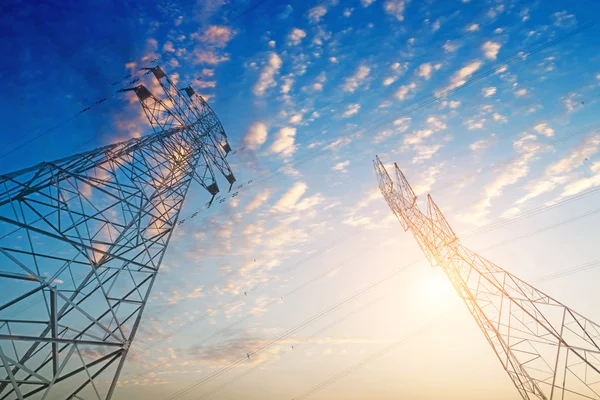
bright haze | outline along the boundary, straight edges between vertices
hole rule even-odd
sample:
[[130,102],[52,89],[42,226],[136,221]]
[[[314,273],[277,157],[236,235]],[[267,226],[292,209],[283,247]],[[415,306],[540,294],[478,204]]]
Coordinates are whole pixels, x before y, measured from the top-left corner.
[[388,167],[397,161],[423,205],[430,192],[457,233],[469,247],[595,321],[600,321],[598,245],[600,166],[600,125],[598,103],[600,92],[600,26],[592,25],[600,10],[598,1],[516,0],[234,0],[158,1],[150,2],[99,1],[64,4],[11,3],[1,6],[0,113],[3,123],[0,174],[152,132],[133,92],[115,93],[126,75],[137,74],[156,95],[160,88],[138,69],[154,61],[182,87],[190,85],[207,99],[223,123],[234,151],[227,157],[238,180],[228,196],[226,182],[220,178],[221,197],[206,211],[207,192],[193,184],[170,244],[114,399],[345,399],[406,399],[507,400],[521,398],[477,325],[441,270],[429,266],[411,233],[404,231],[379,192],[372,164],[376,153]]

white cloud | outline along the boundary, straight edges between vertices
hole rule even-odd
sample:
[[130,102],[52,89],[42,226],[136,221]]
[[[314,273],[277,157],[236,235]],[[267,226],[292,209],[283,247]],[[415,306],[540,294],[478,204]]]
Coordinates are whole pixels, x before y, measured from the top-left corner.
[[433,69],[430,63],[423,63],[425,64],[421,64],[417,70],[416,75],[424,78],[429,81]]
[[[517,201],[517,204],[521,204],[531,199],[553,190],[560,185],[564,184],[569,180],[568,174],[586,163],[586,159],[596,153],[600,146],[600,134],[596,133],[584,139],[580,144],[573,147],[566,156],[548,166],[544,174],[539,178],[532,181],[526,186],[527,194]],[[579,189],[586,190],[593,181],[583,179],[566,186],[565,189],[559,198],[569,196],[576,193]],[[597,172],[592,168],[592,172]],[[591,185],[596,187],[596,184]]]
[[481,140],[475,142],[470,145],[469,147],[472,151],[476,151],[482,149],[487,148],[490,144],[489,140],[485,139],[481,139]]
[[280,198],[273,208],[275,211],[284,212],[291,211],[296,205],[298,201],[306,191],[308,187],[305,183],[301,182],[297,182]]
[[256,195],[247,205],[244,211],[247,213],[251,212],[257,209],[263,204],[267,201],[270,196],[270,192],[267,188]]
[[256,149],[260,147],[267,139],[267,127],[265,123],[261,122],[254,122],[249,128],[243,138],[245,145],[251,149]]
[[209,45],[220,47],[225,47],[228,43],[235,35],[233,29],[227,26],[220,26],[212,25],[205,29],[202,35],[197,34],[193,34],[192,36]]
[[322,17],[326,15],[328,10],[326,6],[322,4],[317,6],[310,9],[308,13],[308,16],[309,22],[313,23],[317,23],[321,21]]
[[289,33],[288,38],[288,42],[292,45],[299,45],[303,38],[307,36],[305,31],[301,29],[295,28]]
[[494,113],[493,115],[493,119],[498,122],[502,123],[506,123],[507,121],[507,117],[502,115],[498,113]]
[[457,50],[458,48],[458,46],[450,40],[447,40],[443,46],[443,48],[445,51],[446,52],[453,52]]
[[370,67],[362,65],[356,71],[353,75],[347,78],[343,86],[344,91],[353,93],[358,87],[364,83],[370,72]]
[[333,63],[338,63],[338,59],[335,57],[331,57],[330,56],[329,61]]
[[371,4],[375,2],[375,0],[361,0],[361,3],[363,7],[367,7],[371,5]]
[[269,47],[274,48],[276,44],[277,43],[273,40],[270,40],[268,43]]
[[295,139],[296,129],[291,127],[285,127],[280,129],[275,136],[275,139],[269,148],[269,152],[281,154],[284,157],[289,157],[295,152],[296,148],[295,143]]
[[288,75],[282,78],[282,82],[280,90],[282,94],[288,94],[290,91],[294,83],[294,80],[293,75]]
[[275,75],[277,75],[282,65],[282,59],[274,52],[270,52],[267,63],[264,66],[261,72],[258,80],[254,87],[254,93],[256,96],[260,96],[264,95],[265,91],[270,88],[275,87],[277,84],[275,80]]
[[483,118],[478,119],[472,118],[470,119],[469,119],[464,123],[468,130],[482,129],[483,128],[486,121],[486,120],[487,119]]
[[539,133],[548,137],[550,137],[554,135],[554,131],[547,123],[543,122],[544,123],[540,123],[535,126],[534,125],[534,130],[535,130]]
[[497,91],[496,87],[486,87],[482,89],[482,91],[484,95],[484,97],[489,97],[493,96],[496,92]]
[[490,41],[486,41],[481,47],[482,50],[486,58],[490,59],[491,60],[495,60],[501,47],[501,46],[498,42]]
[[562,98],[563,103],[568,112],[570,112],[574,111],[576,107],[580,104],[578,100],[576,99],[578,95],[577,93],[573,92],[572,92],[567,95],[563,97]]
[[404,13],[406,4],[405,0],[387,0],[384,4],[384,9],[388,14],[393,16],[399,21],[404,21]]
[[332,170],[345,173],[347,172],[346,167],[350,165],[350,161],[348,160],[340,162],[339,162],[332,167]]
[[528,90],[524,88],[518,89],[515,93],[516,96],[521,97],[527,94],[528,92]]
[[576,19],[574,15],[570,14],[566,11],[560,11],[562,12],[557,12],[553,14],[554,25],[561,28],[571,28],[577,25]]
[[397,98],[402,101],[403,100],[408,96],[408,94],[416,88],[416,82],[409,83],[411,84],[401,86],[400,88],[396,90],[395,94],[396,98]]
[[351,104],[347,105],[346,109],[343,114],[342,113],[343,118],[347,118],[355,114],[359,111],[361,107],[360,105],[355,103],[356,104]]
[[[450,85],[442,89],[442,92],[445,92],[463,85],[466,83],[467,79],[477,71],[478,71],[482,64],[481,60],[475,60],[470,62],[460,69],[453,74],[450,80]],[[441,95],[438,91],[437,95]]]
[[464,29],[469,32],[474,32],[478,30],[479,30],[479,25],[475,23],[469,25]]

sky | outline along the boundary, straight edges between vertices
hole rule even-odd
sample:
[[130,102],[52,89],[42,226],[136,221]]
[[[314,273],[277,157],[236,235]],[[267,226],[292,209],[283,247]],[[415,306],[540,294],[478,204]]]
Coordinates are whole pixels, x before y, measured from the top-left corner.
[[[596,322],[600,320],[599,268],[575,268],[600,259],[596,246],[600,178],[598,100],[600,85],[599,26],[589,26],[600,10],[595,1],[435,0],[283,0],[249,1],[206,0],[174,2],[158,0],[154,2],[97,1],[53,3],[10,1],[0,6],[1,77],[0,174],[151,132],[134,95],[115,92],[136,77],[126,77],[154,59],[178,84],[190,84],[209,101],[221,120],[235,152],[228,157],[238,181],[233,189],[240,194],[201,210],[208,199],[202,188],[192,187],[181,214],[186,220],[175,231],[114,399],[169,399],[191,386],[181,399],[365,399],[518,399],[518,394],[476,324],[440,269],[427,265],[414,238],[399,225],[378,190],[372,163],[376,153],[388,167],[397,161],[422,203],[431,194],[466,245]],[[356,364],[362,366],[332,383],[330,378]],[[253,356],[233,368],[221,369],[249,353]],[[375,360],[361,362],[397,343]]]

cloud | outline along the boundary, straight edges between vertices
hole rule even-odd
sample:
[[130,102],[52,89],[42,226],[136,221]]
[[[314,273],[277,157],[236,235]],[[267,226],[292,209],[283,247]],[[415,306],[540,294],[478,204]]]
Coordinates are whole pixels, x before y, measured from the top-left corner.
[[[529,200],[551,191],[570,180],[568,174],[586,163],[586,159],[597,153],[600,146],[600,133],[595,133],[582,140],[582,142],[572,148],[566,156],[548,166],[543,175],[527,184],[526,189],[528,193],[517,201],[517,204],[521,204]],[[596,186],[597,176],[592,178],[585,178],[567,185],[562,193],[557,200],[575,194],[592,186]],[[591,172],[598,172],[592,165]]]
[[473,151],[475,151],[486,148],[490,145],[490,141],[486,139],[482,139],[480,140],[475,142],[470,145],[469,148]]
[[458,45],[457,45],[450,40],[447,40],[443,46],[444,51],[447,52],[454,52],[458,49]]
[[579,105],[579,101],[577,100],[578,94],[574,92],[572,92],[566,95],[567,96],[562,97],[562,101],[564,105],[568,112],[570,112],[574,111],[577,106]]
[[465,29],[468,32],[474,32],[479,30],[479,25],[475,23],[472,24],[467,26]]
[[384,4],[384,9],[386,13],[394,17],[399,21],[404,21],[404,13],[406,5],[406,0],[387,0]]
[[345,111],[343,112],[342,116],[343,118],[347,118],[355,114],[359,111],[361,107],[360,105],[355,103],[356,104],[348,104]]
[[370,72],[370,67],[362,65],[356,71],[353,75],[347,78],[343,86],[343,90],[347,92],[353,93],[358,87],[364,83]]
[[501,47],[501,46],[498,42],[490,41],[486,41],[481,47],[482,50],[486,58],[490,59],[491,60],[495,60]]
[[268,189],[264,189],[264,190],[257,194],[247,205],[244,211],[247,213],[249,213],[257,209],[261,206],[267,201],[270,196],[270,192]]
[[247,131],[243,138],[245,145],[251,149],[256,149],[260,147],[267,139],[267,127],[265,123],[258,121],[252,124]]
[[412,90],[413,92],[416,87],[416,84],[417,83],[413,82],[407,85],[404,85],[397,89],[395,93],[395,97],[401,101],[405,99]]
[[515,92],[515,94],[517,97],[521,97],[527,94],[528,92],[528,90],[524,88],[521,88]]
[[484,194],[483,198],[475,204],[474,208],[468,213],[459,214],[458,219],[464,222],[478,225],[482,225],[486,223],[485,217],[489,212],[492,200],[502,195],[505,188],[515,184],[529,174],[529,164],[534,158],[541,145],[537,140],[537,136],[523,132],[518,140],[513,143],[513,147],[519,155],[511,163],[507,164],[497,177],[485,186],[483,190]]
[[555,12],[553,15],[554,25],[561,28],[572,28],[578,24],[574,15],[570,14],[566,11],[562,11],[560,12]]
[[258,80],[254,87],[254,93],[256,96],[260,96],[264,95],[265,91],[270,88],[275,87],[277,84],[275,80],[275,75],[277,75],[282,65],[282,59],[274,52],[270,52],[267,63],[263,67]]
[[374,0],[361,0],[361,3],[363,7],[367,7],[374,3],[376,1]]
[[416,72],[417,76],[418,76],[422,77],[429,81],[433,69],[430,63],[425,63],[420,65]]
[[421,177],[413,187],[415,195],[419,196],[430,192],[433,186],[437,180],[437,177],[441,171],[444,164],[442,163],[438,163],[427,168],[423,173]]
[[347,161],[339,162],[332,167],[332,170],[335,171],[346,173],[347,172],[346,167],[350,165],[350,161],[349,160],[345,160]]
[[298,201],[306,191],[308,187],[305,183],[301,182],[297,182],[280,198],[273,208],[277,211],[282,212],[286,212],[290,211],[294,208]]
[[194,64],[204,64],[215,65],[227,61],[230,59],[228,54],[217,54],[214,49],[196,48],[192,54]]
[[545,136],[550,137],[554,135],[554,131],[547,123],[543,122],[544,123],[540,123],[535,126],[534,125],[534,130],[541,134]]
[[275,134],[275,139],[269,148],[269,151],[273,153],[278,153],[284,157],[288,157],[292,155],[296,150],[295,141],[296,128],[289,127],[285,127]]
[[[195,37],[201,41],[207,44],[222,48],[226,46],[229,41],[232,40],[235,35],[235,33],[233,29],[227,26],[223,26],[211,25],[204,32],[201,36],[199,35]],[[191,36],[194,37],[194,35]]]
[[308,18],[309,22],[313,23],[317,23],[321,21],[322,17],[326,15],[328,10],[327,11],[327,7],[323,4],[317,6],[310,9],[308,13]]
[[486,87],[482,89],[482,91],[484,95],[484,97],[489,97],[493,96],[496,92],[497,91],[496,87]]
[[297,45],[307,36],[305,31],[301,29],[295,28],[289,33],[288,38],[288,42],[292,45]]
[[481,60],[475,60],[465,65],[465,66],[454,73],[451,78],[451,81],[454,87],[462,85],[466,82],[467,79],[477,71],[478,71],[482,64]]

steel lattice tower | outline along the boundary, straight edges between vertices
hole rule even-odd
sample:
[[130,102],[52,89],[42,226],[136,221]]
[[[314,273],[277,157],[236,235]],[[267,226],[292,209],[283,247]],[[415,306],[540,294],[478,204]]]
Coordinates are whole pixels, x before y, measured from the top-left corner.
[[458,239],[432,198],[428,195],[426,216],[419,208],[412,188],[396,164],[394,181],[390,176],[377,156],[374,164],[381,191],[391,209],[399,220],[405,231],[410,229],[431,265],[441,267],[466,305],[498,357],[523,399],[600,399],[600,326],[460,244]]
[[150,69],[165,93],[163,101],[142,85],[129,89],[135,92],[155,133],[0,176],[0,375],[0,399],[109,399],[112,395],[141,318],[188,190],[193,180],[199,183],[214,197],[219,191],[213,169],[218,169],[231,185],[236,181],[225,157],[231,148],[217,116],[204,100],[190,88],[180,92],[159,67]]

